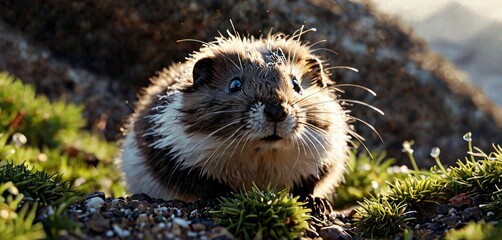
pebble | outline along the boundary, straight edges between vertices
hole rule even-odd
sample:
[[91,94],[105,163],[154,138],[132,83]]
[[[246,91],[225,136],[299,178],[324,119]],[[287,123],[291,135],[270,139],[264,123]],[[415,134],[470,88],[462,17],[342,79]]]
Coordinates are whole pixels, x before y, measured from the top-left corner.
[[87,225],[92,232],[97,233],[102,233],[109,229],[110,227],[110,219],[107,219],[102,215],[98,212],[94,212],[90,217],[87,223]]
[[175,218],[171,221],[176,225],[180,225],[178,226],[185,228],[189,228],[189,223],[185,220],[181,218]]
[[130,198],[131,200],[146,201],[150,203],[154,200],[148,195],[144,193],[140,193],[138,194],[134,194],[130,196]]
[[467,208],[462,212],[463,216],[462,217],[464,221],[475,220],[473,221],[478,221],[484,218],[484,214],[481,208],[477,206],[474,207]]
[[206,230],[206,226],[203,224],[199,223],[195,223],[191,225],[192,230],[198,232],[204,231]]
[[465,193],[461,193],[453,197],[448,200],[454,207],[459,208],[467,207],[472,206],[472,198]]
[[450,205],[449,204],[447,205],[440,204],[435,207],[435,211],[437,214],[441,214],[444,215],[448,214],[451,209],[452,209],[454,208]]
[[322,239],[328,239],[347,240],[351,240],[353,239],[351,235],[346,232],[343,228],[337,225],[331,225],[333,226],[325,227],[321,228],[319,235]]
[[117,236],[121,237],[122,238],[130,236],[130,232],[128,230],[124,230],[119,226],[116,224],[114,224],[113,227],[114,232],[118,235]]
[[91,211],[92,213],[92,210],[96,210],[100,208],[105,202],[103,198],[97,197],[93,197],[89,199],[88,200],[86,204],[87,209]]
[[86,198],[87,200],[90,199],[98,197],[102,199],[103,200],[105,200],[105,193],[103,192],[94,192],[89,194],[88,194]]

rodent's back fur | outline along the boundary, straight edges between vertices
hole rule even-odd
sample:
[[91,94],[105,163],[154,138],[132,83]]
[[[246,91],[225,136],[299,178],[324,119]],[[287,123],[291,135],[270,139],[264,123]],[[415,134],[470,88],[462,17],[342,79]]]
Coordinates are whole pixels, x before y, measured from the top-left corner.
[[294,194],[323,196],[331,192],[333,188],[342,178],[349,149],[351,118],[337,99],[336,90],[323,61],[308,44],[300,42],[300,36],[305,32],[297,31],[291,38],[280,33],[257,39],[233,35],[217,38],[215,42],[206,43],[185,62],[172,65],[152,79],[152,84],[142,92],[134,114],[129,119],[120,163],[128,189],[131,193],[144,192],[154,197],[168,199],[194,200],[204,197],[215,197],[221,194],[256,184],[260,187],[270,186],[276,189],[290,187]]

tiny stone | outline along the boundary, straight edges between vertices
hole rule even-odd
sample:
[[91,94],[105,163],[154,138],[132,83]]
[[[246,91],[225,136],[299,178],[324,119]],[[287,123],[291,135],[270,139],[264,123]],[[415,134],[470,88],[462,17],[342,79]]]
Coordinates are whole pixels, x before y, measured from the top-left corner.
[[119,199],[113,199],[111,202],[111,207],[115,208],[119,208],[124,206],[125,205],[123,200]]
[[137,219],[138,222],[147,222],[148,220],[148,215],[145,213],[143,213],[139,215]]
[[90,211],[90,209],[94,209],[95,210],[99,208],[104,204],[104,200],[102,198],[98,197],[94,197],[87,200],[86,206]]
[[487,202],[484,198],[484,197],[480,195],[477,195],[472,198],[472,205],[474,206],[478,206],[482,204],[487,203]]
[[488,221],[492,221],[495,220],[496,217],[494,212],[488,211],[490,212],[487,212],[486,216],[486,220]]
[[332,226],[321,228],[319,235],[322,239],[332,239],[347,240],[351,240],[352,238],[343,228],[337,225],[332,225]]
[[154,213],[158,215],[161,215],[167,212],[168,211],[167,207],[159,207],[154,209]]
[[94,192],[89,194],[88,194],[86,198],[86,200],[87,200],[97,197],[102,198],[100,199],[105,200],[105,193],[103,192]]
[[164,229],[166,226],[166,224],[162,222],[157,225],[159,229]]
[[451,204],[457,208],[460,208],[472,206],[472,198],[465,193],[461,193],[453,197],[448,200]]
[[206,230],[206,226],[204,224],[198,223],[194,223],[196,224],[192,224],[191,227],[193,231],[198,232],[204,231]]
[[446,215],[451,209],[453,209],[451,205],[437,205],[435,208],[435,212],[438,214]]
[[116,224],[114,224],[113,227],[113,229],[118,236],[122,238],[127,237],[131,234],[130,233],[128,230],[124,230],[119,226]]
[[439,219],[439,221],[447,225],[447,226],[454,227],[458,220],[458,217],[454,216],[450,216],[448,217],[444,217],[446,218]]
[[224,227],[219,226],[212,229],[212,232],[209,233],[208,236],[210,239],[235,239],[235,237]]
[[462,217],[464,221],[472,220],[477,221],[481,220],[484,216],[483,212],[481,208],[477,206],[474,207],[468,208],[467,208],[462,212],[463,216]]
[[179,225],[175,224],[174,224],[171,229],[171,233],[172,233],[176,236],[177,236],[181,235],[181,227]]
[[184,228],[188,228],[189,227],[189,223],[185,220],[181,218],[175,218],[171,221],[176,225],[178,225]]
[[131,200],[146,201],[150,203],[154,200],[151,197],[144,193],[140,193],[138,194],[134,194],[131,196],[130,197]]
[[102,233],[109,229],[110,227],[110,221],[109,219],[105,219],[99,212],[97,212],[93,214],[92,215],[87,223],[87,225],[92,232],[97,233]]
[[167,220],[164,216],[158,215],[160,216],[155,217],[154,221],[156,222],[154,223],[162,223],[167,221]]

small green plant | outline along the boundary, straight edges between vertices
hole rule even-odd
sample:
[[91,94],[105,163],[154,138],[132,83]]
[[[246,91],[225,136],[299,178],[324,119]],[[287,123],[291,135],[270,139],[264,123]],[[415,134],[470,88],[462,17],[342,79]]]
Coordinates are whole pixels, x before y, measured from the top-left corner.
[[[14,165],[11,163],[4,163],[0,167],[0,189],[2,193],[0,200],[0,211],[5,211],[5,216],[4,223],[7,227],[3,231],[7,234],[14,232],[24,236],[24,230],[36,229],[40,223],[34,223],[35,215],[41,208],[52,209],[56,208],[56,212],[47,215],[49,216],[44,221],[45,236],[57,237],[60,231],[64,231],[76,228],[76,223],[66,218],[62,211],[67,209],[70,204],[75,202],[81,198],[81,194],[71,187],[69,183],[61,180],[61,175],[49,174],[44,171],[35,171],[24,165]],[[4,236],[1,231],[0,228],[0,236]],[[16,211],[20,211],[18,215]]]
[[372,238],[382,238],[390,236],[396,232],[400,232],[408,227],[407,223],[416,218],[413,217],[414,211],[407,210],[407,204],[402,202],[398,203],[392,203],[383,197],[370,200],[366,199],[360,204],[361,208],[358,209],[354,217],[354,225],[362,236]]
[[50,204],[59,204],[68,199],[77,198],[81,195],[73,190],[68,182],[61,180],[61,175],[55,175],[57,174],[50,175],[43,171],[35,171],[32,169],[28,169],[27,165],[13,165],[11,162],[0,166],[0,183],[12,182],[18,190],[19,188],[25,199],[30,199],[33,201],[39,202],[42,206],[47,206]]
[[479,222],[470,222],[462,228],[458,229],[453,229],[447,232],[445,236],[445,240],[468,240],[472,239],[481,240],[491,240],[500,239],[502,232],[502,223],[495,226],[490,223],[483,221]]
[[381,192],[389,189],[389,184],[394,182],[397,179],[401,179],[408,175],[408,168],[405,166],[392,166],[394,159],[386,158],[385,154],[383,153],[376,155],[375,153],[373,158],[364,153],[356,156],[356,153],[352,153],[347,163],[347,171],[344,175],[344,182],[335,189],[335,193],[333,199],[333,208],[342,209],[357,204],[357,201],[361,201],[365,198],[376,195]]
[[121,182],[113,161],[118,149],[115,143],[107,143],[102,136],[88,132],[82,129],[85,125],[85,120],[82,115],[82,107],[62,101],[51,102],[43,96],[36,96],[35,92],[31,86],[24,84],[5,73],[0,73],[0,158],[18,165],[23,164],[36,171],[58,172],[62,180],[68,181],[84,192],[102,191],[109,195],[125,195],[125,188]]
[[292,197],[287,189],[275,193],[269,189],[261,191],[254,185],[251,191],[244,191],[236,193],[229,197],[224,197],[220,199],[220,209],[212,212],[213,216],[217,218],[223,226],[234,232],[239,239],[292,239],[301,237],[304,232],[308,227],[308,222],[310,209],[303,208],[304,203],[298,201],[298,197]]
[[[500,210],[502,195],[502,148],[494,145],[494,152],[487,155],[471,145],[472,138],[468,133],[464,138],[468,143],[470,157],[466,158],[465,162],[458,161],[458,166],[445,169],[442,165],[439,158],[439,149],[433,149],[431,155],[436,161],[436,165],[428,171],[422,171],[417,168],[405,179],[396,179],[394,183],[390,184],[390,189],[365,200],[360,203],[361,208],[356,210],[355,226],[357,231],[364,237],[377,237],[388,238],[407,229],[411,229],[411,226],[406,226],[406,222],[412,220],[409,213],[416,212],[418,216],[423,211],[424,203],[432,203],[450,198],[460,193],[466,193],[470,195],[480,195],[492,202],[483,208],[493,210],[500,215]],[[415,162],[412,154],[411,143],[403,144],[403,150],[409,154],[411,162]]]
[[31,207],[30,204],[23,204],[20,210],[18,209],[24,197],[15,186],[12,182],[0,183],[0,236],[4,239],[40,239],[46,237],[41,223],[34,223],[34,221],[38,204],[34,203]]

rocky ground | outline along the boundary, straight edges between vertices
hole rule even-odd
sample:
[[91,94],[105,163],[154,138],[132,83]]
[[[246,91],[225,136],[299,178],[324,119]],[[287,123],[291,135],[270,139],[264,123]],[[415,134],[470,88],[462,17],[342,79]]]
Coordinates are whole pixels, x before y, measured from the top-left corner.
[[[113,198],[107,197],[102,192],[96,192],[88,195],[85,199],[70,207],[67,213],[71,219],[79,223],[82,230],[82,234],[68,234],[63,239],[221,239],[236,239],[229,229],[219,225],[216,220],[211,217],[210,211],[216,210],[218,201],[212,200],[198,201],[194,203],[188,203],[174,200],[168,201],[152,198],[145,194],[135,194],[128,197]],[[442,239],[447,231],[465,226],[467,222],[484,220],[488,222],[493,221],[495,216],[494,212],[483,210],[480,206],[489,202],[479,196],[470,197],[465,194],[460,194],[439,204],[429,204],[421,213],[410,213],[409,216],[417,219],[406,226],[401,227],[411,229],[415,239]],[[309,221],[310,228],[302,239],[338,239],[342,240],[355,239],[366,239],[359,235],[351,222],[354,212],[349,210],[335,211],[330,214],[314,214],[315,218]],[[404,237],[402,233],[395,236],[396,240]]]

